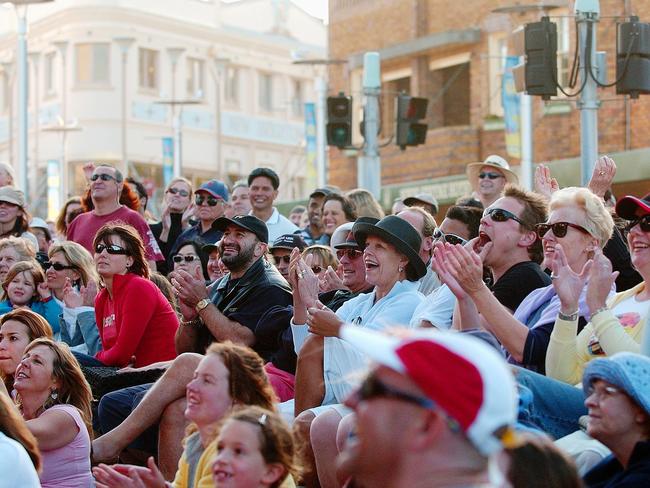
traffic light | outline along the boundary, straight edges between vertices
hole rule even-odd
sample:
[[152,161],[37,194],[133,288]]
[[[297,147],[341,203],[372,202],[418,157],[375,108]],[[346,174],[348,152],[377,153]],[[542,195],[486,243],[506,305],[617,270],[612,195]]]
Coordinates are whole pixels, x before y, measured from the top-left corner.
[[617,49],[616,90],[617,94],[628,94],[633,98],[638,98],[639,94],[650,94],[650,24],[638,22],[638,18],[634,17],[632,21],[619,24],[617,35]]
[[413,97],[402,93],[397,96],[396,103],[396,131],[395,129],[396,144],[403,150],[408,146],[416,146],[425,143],[428,125],[419,121],[426,118],[428,99]]
[[328,97],[327,102],[328,121],[326,130],[327,134],[327,141],[328,145],[335,146],[341,149],[351,145],[352,141],[352,96],[345,96],[342,92],[337,96]]
[[517,91],[524,91],[529,95],[541,96],[546,100],[557,95],[557,82],[558,78],[557,65],[557,25],[549,21],[549,17],[543,17],[542,21],[527,24],[514,32],[515,55],[525,56],[524,62],[513,68],[513,74]]

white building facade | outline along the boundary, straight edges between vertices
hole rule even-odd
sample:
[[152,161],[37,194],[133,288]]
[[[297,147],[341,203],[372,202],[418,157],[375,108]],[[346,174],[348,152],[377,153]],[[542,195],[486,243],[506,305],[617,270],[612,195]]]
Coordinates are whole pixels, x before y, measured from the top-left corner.
[[[231,184],[259,165],[274,168],[281,177],[280,200],[303,198],[309,189],[305,136],[304,102],[315,102],[313,67],[292,64],[296,55],[325,58],[326,28],[321,20],[307,14],[288,0],[244,0],[228,4],[217,0],[57,0],[52,3],[31,6],[27,12],[29,52],[29,179],[32,209],[41,215],[47,204],[48,168],[50,187],[62,187],[59,199],[81,193],[86,186],[81,166],[89,161],[110,163],[145,183],[156,201],[160,199],[164,185],[163,139],[173,137],[174,114],[182,127],[182,174],[197,185],[209,178],[219,178]],[[0,97],[0,158],[17,166],[16,23],[13,7],[0,11],[0,58],[2,69]]]

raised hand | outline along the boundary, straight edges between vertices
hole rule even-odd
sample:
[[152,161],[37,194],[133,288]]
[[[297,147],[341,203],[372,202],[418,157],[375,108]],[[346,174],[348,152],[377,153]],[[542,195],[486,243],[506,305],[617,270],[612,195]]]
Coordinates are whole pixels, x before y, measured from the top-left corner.
[[191,218],[195,215],[196,209],[196,205],[193,203],[191,203],[182,214],[181,222],[181,226],[183,230],[184,230],[190,226],[189,222]]
[[603,198],[607,190],[610,188],[616,173],[616,165],[613,159],[607,156],[602,156],[596,161],[591,178],[587,186],[592,192],[601,198]]
[[73,286],[70,278],[66,278],[64,286],[62,291],[63,295],[63,301],[66,307],[71,308],[75,308],[79,307],[83,305],[83,298],[80,292],[76,291]]
[[483,265],[482,257],[488,253],[492,245],[492,242],[486,244],[479,255],[473,249],[474,242],[470,241],[465,247],[460,245],[453,245],[446,243],[444,245],[447,252],[447,268],[449,272],[467,294],[472,295],[480,290],[485,286],[483,280]]
[[612,265],[609,259],[605,256],[599,247],[594,252],[593,263],[588,283],[586,299],[587,305],[591,314],[595,313],[599,309],[605,307],[607,298],[611,290],[613,284],[618,276],[618,271],[612,272]]
[[43,283],[39,283],[37,287],[37,291],[39,296],[42,300],[46,300],[52,296],[52,292],[48,286],[47,282],[41,282]]
[[326,271],[322,274],[322,278],[320,281],[320,291],[323,292],[342,289],[347,289],[342,280],[335,270],[329,265]]
[[319,287],[319,278],[312,272],[311,267],[313,260],[313,255],[308,255],[304,260],[302,259],[298,260],[296,264],[296,270],[298,289],[299,294],[302,301],[307,308],[313,307],[318,299]]
[[94,162],[90,161],[90,162],[85,163],[82,167],[85,179],[89,182],[92,175],[96,167]]
[[534,181],[535,191],[543,195],[548,199],[550,199],[553,193],[559,189],[559,185],[556,179],[551,176],[550,169],[545,164],[541,164],[535,169]]
[[443,283],[450,289],[457,299],[461,300],[467,298],[467,294],[450,271],[448,263],[448,258],[444,243],[437,242],[434,246],[431,262],[431,268],[438,276]]
[[574,272],[569,265],[561,244],[556,244],[551,266],[552,272],[551,277],[554,288],[561,302],[561,312],[566,315],[574,314],[579,309],[579,299],[588,277],[593,261],[591,260],[587,261],[583,267],[580,273]]
[[316,301],[313,307],[308,308],[307,324],[309,327],[309,332],[326,337],[338,337],[343,322],[336,314],[326,307],[321,302]]

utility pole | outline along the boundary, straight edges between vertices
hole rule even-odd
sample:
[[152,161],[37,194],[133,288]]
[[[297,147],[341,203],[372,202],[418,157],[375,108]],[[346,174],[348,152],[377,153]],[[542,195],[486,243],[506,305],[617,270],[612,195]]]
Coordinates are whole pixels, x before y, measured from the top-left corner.
[[358,186],[371,192],[376,199],[380,199],[381,179],[381,167],[378,143],[379,115],[379,98],[381,82],[380,71],[380,60],[378,52],[367,52],[364,56],[363,87],[365,100],[364,111],[364,136],[365,140],[364,155],[358,158],[357,173]]
[[[575,10],[579,39],[581,87],[584,83],[577,106],[581,114],[581,183],[584,187],[588,182],[591,176],[595,162],[598,157],[598,110],[600,106],[597,90],[597,84],[594,78],[599,75],[595,72],[598,68],[596,60],[596,24],[599,20],[600,10],[598,0],[577,0],[575,4]],[[596,76],[591,76],[590,70]]]

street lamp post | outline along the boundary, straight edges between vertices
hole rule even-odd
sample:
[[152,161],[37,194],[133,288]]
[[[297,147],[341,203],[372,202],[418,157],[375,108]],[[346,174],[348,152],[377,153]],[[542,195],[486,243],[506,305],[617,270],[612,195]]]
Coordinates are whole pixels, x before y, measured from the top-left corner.
[[[172,108],[173,118],[172,122],[174,155],[173,173],[173,177],[181,177],[182,176],[182,110],[185,105],[195,105],[201,102],[197,100],[187,99],[174,99],[170,100],[165,100],[154,102],[163,105],[167,105]],[[182,107],[178,113],[176,111],[176,106]]]
[[[27,47],[27,22],[26,17],[27,9],[27,5],[31,4],[48,2],[53,0],[10,0],[8,1],[16,7],[15,11],[18,18],[17,35],[18,39],[17,48],[18,101],[18,149],[19,171],[19,183],[22,190],[28,195],[28,106],[27,102],[28,96],[28,75],[27,68],[28,64],[27,59],[28,54]],[[25,6],[21,16],[18,10],[18,6]]]
[[129,175],[127,144],[127,67],[129,49],[135,40],[134,38],[128,37],[119,37],[114,39],[120,48],[122,65],[121,82],[121,139],[122,161],[123,170],[125,175]]
[[213,75],[215,82],[215,119],[216,141],[216,149],[215,158],[217,162],[217,173],[218,177],[225,180],[225,171],[223,171],[221,157],[222,152],[221,149],[222,142],[221,131],[221,94],[224,81],[226,78],[226,71],[230,62],[230,58],[224,58],[214,57],[213,59],[216,72],[210,71]]
[[13,168],[14,164],[14,139],[13,135],[14,127],[13,117],[14,113],[13,103],[14,83],[13,62],[9,61],[5,61],[1,63],[4,77],[8,88],[7,92],[9,93],[8,108],[8,162]]
[[[38,167],[40,158],[39,149],[39,139],[40,123],[39,116],[40,106],[39,102],[40,98],[39,69],[41,54],[40,52],[29,52],[29,58],[32,64],[34,71],[34,135],[32,175],[36,175],[38,171]],[[38,201],[40,204],[40,199],[35,198],[39,193],[39,188],[36,184],[32,191],[32,197],[34,202]],[[36,178],[32,178],[32,181],[36,182]]]

